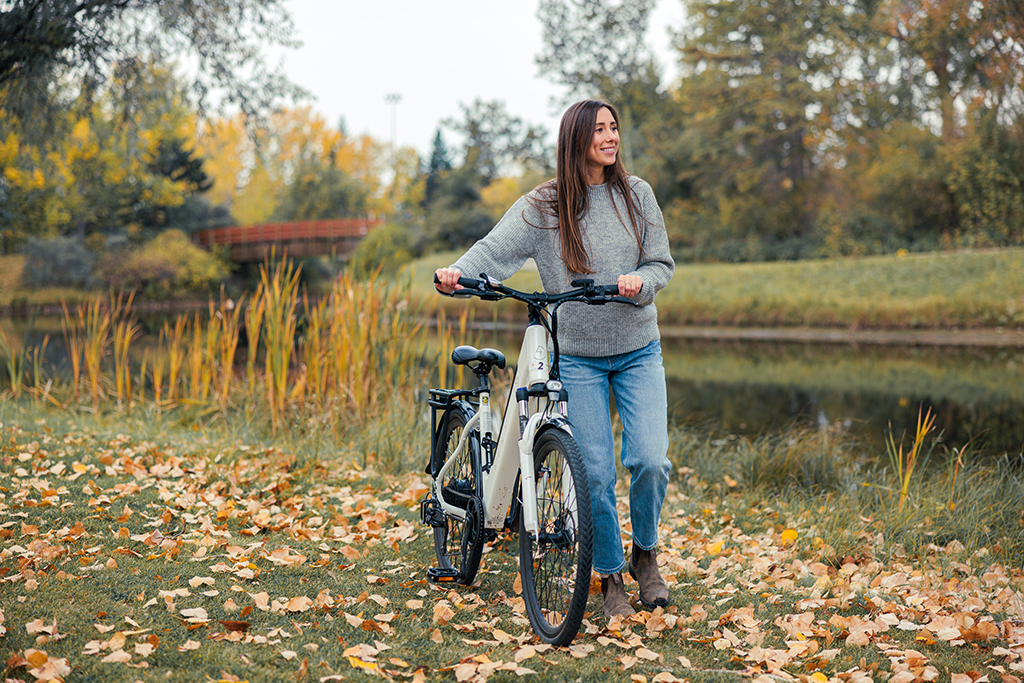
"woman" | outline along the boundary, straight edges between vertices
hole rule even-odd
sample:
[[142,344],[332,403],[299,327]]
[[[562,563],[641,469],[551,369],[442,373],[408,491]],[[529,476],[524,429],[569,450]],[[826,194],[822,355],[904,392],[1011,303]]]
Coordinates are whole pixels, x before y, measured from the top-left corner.
[[[450,267],[437,270],[440,292],[452,293],[462,272],[474,277],[482,273],[502,281],[516,272],[529,257],[535,259],[545,291],[558,293],[571,288],[570,281],[587,276],[598,284],[617,283],[621,295],[636,300],[641,306],[576,304],[565,307],[559,319],[560,377],[569,392],[568,412],[587,468],[592,500],[594,535],[594,568],[601,576],[604,614],[608,617],[634,614],[620,576],[626,567],[639,584],[640,600],[646,607],[668,606],[668,588],[658,569],[656,555],[658,524],[669,475],[666,389],[654,297],[668,282],[674,270],[662,214],[648,183],[627,174],[619,156],[618,114],[610,104],[589,99],[572,105],[562,117],[558,136],[556,177],[518,200],[493,229]],[[609,388],[614,395],[623,426],[622,463],[631,473],[629,501],[632,530],[631,556],[628,566],[623,551],[615,494],[616,473],[613,435],[609,409]]]

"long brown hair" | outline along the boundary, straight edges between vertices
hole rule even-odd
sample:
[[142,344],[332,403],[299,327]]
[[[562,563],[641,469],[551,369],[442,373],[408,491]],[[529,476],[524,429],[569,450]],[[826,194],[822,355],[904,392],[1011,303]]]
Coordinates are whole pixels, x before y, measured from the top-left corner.
[[[597,116],[601,108],[607,108],[612,114],[616,127],[620,124],[618,113],[612,105],[600,100],[585,100],[571,105],[562,116],[558,134],[556,179],[540,186],[535,203],[536,208],[557,217],[562,258],[569,273],[589,274],[593,272],[579,223],[589,209],[588,179],[586,161],[587,150],[592,143]],[[634,193],[620,155],[616,154],[616,162],[603,168],[603,180],[618,215],[618,209],[612,193],[616,190],[625,201],[631,226],[641,254],[643,253],[643,240],[633,199]]]

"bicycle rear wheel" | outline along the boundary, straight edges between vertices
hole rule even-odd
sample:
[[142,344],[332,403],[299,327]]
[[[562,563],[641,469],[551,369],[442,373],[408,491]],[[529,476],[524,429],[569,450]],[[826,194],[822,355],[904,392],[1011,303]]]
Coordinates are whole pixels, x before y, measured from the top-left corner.
[[[467,511],[464,520],[445,514],[446,526],[433,528],[434,544],[439,566],[443,570],[454,570],[457,574],[456,582],[469,586],[475,578],[480,564],[484,539],[483,514],[479,501],[481,482],[480,465],[480,444],[479,433],[475,430],[470,433],[465,450],[440,483],[441,494],[446,502]],[[472,414],[472,409],[464,403],[458,403],[448,413],[448,421],[446,429],[437,443],[433,471],[438,472],[455,450]]]
[[521,518],[519,528],[520,550],[519,559],[523,593],[529,619],[535,631],[545,641],[558,646],[569,645],[577,633],[584,614],[589,593],[592,555],[592,525],[589,486],[584,464],[577,444],[569,434],[559,429],[548,429],[538,438],[534,448],[535,478],[537,492],[538,532],[536,536],[529,535]]

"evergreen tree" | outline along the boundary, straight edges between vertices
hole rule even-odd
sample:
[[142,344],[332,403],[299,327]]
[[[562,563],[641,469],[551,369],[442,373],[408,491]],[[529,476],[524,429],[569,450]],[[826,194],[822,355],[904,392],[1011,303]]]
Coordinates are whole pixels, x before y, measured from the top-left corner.
[[441,131],[438,127],[434,140],[431,154],[428,165],[425,189],[424,205],[428,207],[435,197],[442,175],[452,169],[447,147],[443,139]]

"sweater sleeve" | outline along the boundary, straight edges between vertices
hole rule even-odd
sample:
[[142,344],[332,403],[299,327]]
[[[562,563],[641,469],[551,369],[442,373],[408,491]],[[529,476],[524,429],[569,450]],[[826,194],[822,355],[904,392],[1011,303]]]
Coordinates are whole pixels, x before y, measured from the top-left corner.
[[482,272],[490,277],[503,281],[517,272],[531,256],[535,241],[532,232],[536,229],[524,219],[524,214],[536,225],[540,225],[540,214],[524,195],[510,208],[490,232],[478,241],[451,266],[460,270],[465,277],[478,278]]
[[652,189],[649,184],[638,177],[633,187],[641,212],[643,223],[643,257],[635,270],[628,274],[641,276],[643,283],[641,291],[634,299],[642,306],[653,304],[656,293],[667,285],[673,274],[675,265],[671,253],[663,216]]

